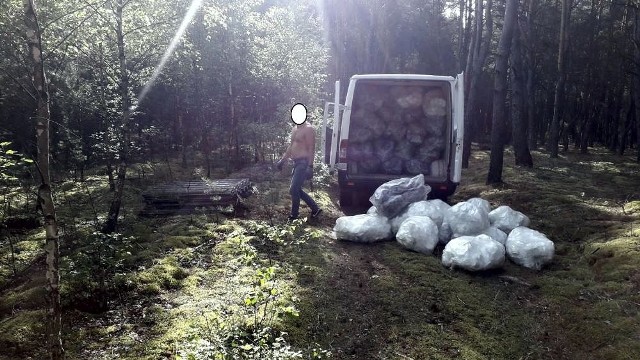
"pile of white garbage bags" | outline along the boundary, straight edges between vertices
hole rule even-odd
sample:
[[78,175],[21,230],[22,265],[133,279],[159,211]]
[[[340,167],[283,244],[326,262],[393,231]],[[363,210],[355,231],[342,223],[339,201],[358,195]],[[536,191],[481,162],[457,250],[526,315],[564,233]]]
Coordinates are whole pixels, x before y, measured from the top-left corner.
[[367,243],[387,240],[395,238],[401,245],[411,250],[430,255],[438,244],[444,245],[442,256],[443,265],[450,268],[460,268],[471,271],[487,270],[502,267],[506,258],[521,266],[538,270],[553,260],[554,243],[543,234],[527,227],[531,221],[526,215],[507,206],[500,206],[492,210],[489,202],[480,198],[473,198],[451,206],[440,200],[427,200],[430,189],[424,182],[423,174],[410,178],[404,178],[391,181],[381,185],[370,199],[373,205],[366,214],[339,217],[334,228],[337,239]]

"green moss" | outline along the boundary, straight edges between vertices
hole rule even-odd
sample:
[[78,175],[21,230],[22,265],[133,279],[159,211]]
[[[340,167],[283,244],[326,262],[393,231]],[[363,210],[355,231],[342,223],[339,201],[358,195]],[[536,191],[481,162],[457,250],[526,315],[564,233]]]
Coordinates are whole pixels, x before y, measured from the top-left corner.
[[0,314],[6,314],[11,313],[18,309],[27,310],[35,310],[40,308],[45,305],[46,289],[44,288],[44,284],[39,285],[36,283],[34,284],[29,284],[32,286],[25,289],[20,288],[7,292],[0,300]]
[[624,211],[628,214],[640,214],[640,201],[630,201],[632,202],[628,202],[623,205],[624,209]]
[[0,347],[4,350],[1,352],[9,358],[25,358],[33,356],[37,358],[44,358],[46,354],[44,353],[46,348],[42,346],[43,342],[46,320],[46,314],[44,310],[30,310],[26,311],[20,311],[12,314],[11,316],[3,318],[0,322]]
[[617,237],[604,242],[595,242],[588,244],[585,248],[584,253],[596,276],[599,281],[628,281],[632,275],[640,268],[640,237]]
[[149,268],[139,272],[135,277],[135,281],[141,292],[149,294],[155,294],[160,292],[160,289],[176,289],[182,287],[182,282],[188,275],[188,271],[178,265],[176,258],[172,256],[168,256],[160,260],[160,261]]
[[235,222],[231,221],[227,221],[227,222],[217,225],[210,224],[212,225],[209,226],[214,226],[214,230],[215,232],[220,234],[227,235],[232,233],[236,231],[239,231],[243,229],[240,225]]
[[25,237],[12,236],[13,246],[13,255],[8,241],[0,241],[0,265],[0,283],[13,276],[13,271],[14,267],[19,272],[26,268],[33,259],[43,252],[43,247],[46,236],[44,230],[39,229],[28,233]]
[[184,239],[189,237],[183,236],[164,236],[162,242],[163,240],[163,247],[171,249],[177,249],[186,248],[187,246],[183,241]]
[[143,283],[139,285],[138,286],[138,290],[141,294],[148,295],[157,295],[161,293],[162,291],[160,284],[156,283]]

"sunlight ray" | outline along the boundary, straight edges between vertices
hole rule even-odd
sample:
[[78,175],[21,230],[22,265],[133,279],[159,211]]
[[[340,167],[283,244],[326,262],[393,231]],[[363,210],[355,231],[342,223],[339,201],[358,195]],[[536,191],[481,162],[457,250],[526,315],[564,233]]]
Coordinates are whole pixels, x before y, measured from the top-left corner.
[[166,64],[168,60],[173,53],[186,29],[200,7],[203,0],[193,0],[181,24],[162,57],[160,61],[154,70],[150,78],[145,85],[137,98],[136,104],[132,105],[132,111],[140,104],[148,93]]

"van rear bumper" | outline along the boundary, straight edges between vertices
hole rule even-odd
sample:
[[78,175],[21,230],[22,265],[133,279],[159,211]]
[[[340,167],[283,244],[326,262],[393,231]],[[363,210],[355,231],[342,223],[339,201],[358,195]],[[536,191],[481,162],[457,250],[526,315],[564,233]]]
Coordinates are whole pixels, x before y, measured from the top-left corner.
[[[388,181],[399,178],[397,176],[381,177],[381,176],[374,178],[357,176],[359,177],[349,177],[346,170],[338,170],[338,184],[341,192],[354,192],[372,194],[379,186]],[[436,198],[445,199],[456,191],[458,184],[448,180],[442,181],[431,181],[425,180],[425,183],[432,188],[428,198]]]

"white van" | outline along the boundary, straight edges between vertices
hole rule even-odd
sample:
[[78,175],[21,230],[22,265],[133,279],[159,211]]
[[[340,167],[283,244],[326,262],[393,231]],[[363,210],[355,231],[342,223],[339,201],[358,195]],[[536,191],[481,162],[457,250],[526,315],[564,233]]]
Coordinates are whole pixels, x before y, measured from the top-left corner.
[[356,75],[351,77],[344,105],[340,103],[340,82],[336,81],[334,102],[325,104],[323,122],[322,141],[323,157],[332,171],[337,171],[341,206],[351,206],[369,197],[378,186],[393,179],[424,174],[425,182],[432,187],[432,197],[445,199],[454,192],[460,181],[464,124],[464,82],[462,73],[455,77],[445,76],[402,74],[378,74]]

